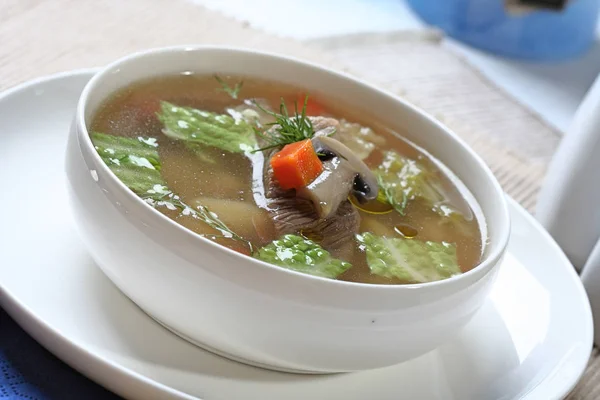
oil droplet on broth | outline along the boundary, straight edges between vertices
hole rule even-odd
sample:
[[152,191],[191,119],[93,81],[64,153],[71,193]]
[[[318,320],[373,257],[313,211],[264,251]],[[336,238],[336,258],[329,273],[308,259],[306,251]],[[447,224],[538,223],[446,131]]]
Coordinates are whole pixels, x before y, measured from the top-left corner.
[[405,224],[399,224],[394,227],[394,231],[401,235],[402,236],[407,239],[411,239],[417,236],[418,234],[418,230],[409,225]]
[[348,199],[356,208],[366,213],[371,214],[377,215],[390,213],[394,207],[387,203],[382,202],[378,200],[372,200],[365,203],[360,203],[354,195],[349,195]]

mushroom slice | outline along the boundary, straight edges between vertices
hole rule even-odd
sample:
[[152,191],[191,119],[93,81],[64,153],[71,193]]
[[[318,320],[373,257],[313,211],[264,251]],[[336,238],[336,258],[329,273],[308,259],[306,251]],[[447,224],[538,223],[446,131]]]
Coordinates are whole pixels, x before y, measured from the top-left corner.
[[324,170],[314,181],[304,188],[297,190],[296,195],[312,201],[320,218],[326,218],[336,212],[341,203],[347,200],[349,194],[353,193],[360,202],[364,202],[375,199],[378,193],[378,184],[375,176],[369,168],[347,146],[332,138],[323,136],[312,139],[314,148],[323,162]]

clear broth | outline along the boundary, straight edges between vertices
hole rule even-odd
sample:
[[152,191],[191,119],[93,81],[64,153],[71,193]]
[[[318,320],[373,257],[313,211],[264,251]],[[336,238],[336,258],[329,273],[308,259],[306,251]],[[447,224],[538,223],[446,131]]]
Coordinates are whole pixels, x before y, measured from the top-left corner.
[[[182,74],[138,82],[117,92],[102,105],[92,121],[90,130],[118,136],[156,138],[162,163],[161,173],[169,188],[188,204],[193,204],[197,199],[215,213],[232,229],[258,248],[277,238],[268,213],[255,203],[252,188],[252,162],[242,155],[224,152],[218,149],[210,149],[221,161],[216,165],[205,162],[186,149],[182,143],[170,139],[161,132],[162,125],[148,109],[160,99],[176,104],[221,113],[228,107],[241,105],[244,99],[258,98],[265,99],[273,109],[277,109],[282,97],[290,107],[303,91],[299,88],[275,82],[246,78],[238,100],[232,99],[212,76],[200,76]],[[441,217],[427,206],[417,201],[409,203],[404,216],[396,212],[377,215],[360,211],[361,221],[360,232],[368,231],[380,235],[456,243],[459,266],[463,272],[473,269],[480,261],[483,244],[480,226],[471,206],[450,179],[430,160],[448,195],[448,201],[469,218],[457,229],[450,225],[441,223]],[[394,131],[377,123],[364,111],[343,106],[335,99],[320,95],[315,98],[327,111],[327,116],[359,123],[370,127],[387,141],[386,149],[376,148],[364,162],[371,168],[377,168],[382,158],[382,151],[390,148],[410,158],[430,158]],[[348,281],[381,284],[399,284],[407,283],[370,274],[364,254],[357,246],[348,260],[353,266],[337,279]],[[159,210],[182,225],[199,234],[215,234],[214,230],[201,221],[161,207]],[[248,254],[247,248],[239,242],[216,238],[215,241],[236,251]],[[226,77],[229,82],[237,82],[240,77]]]

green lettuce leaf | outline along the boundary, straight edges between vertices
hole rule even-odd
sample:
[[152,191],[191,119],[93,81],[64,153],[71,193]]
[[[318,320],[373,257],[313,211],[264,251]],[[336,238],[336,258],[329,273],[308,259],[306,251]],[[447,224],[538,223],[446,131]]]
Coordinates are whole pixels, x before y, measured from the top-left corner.
[[91,139],[99,155],[105,163],[121,181],[138,195],[143,196],[147,194],[149,190],[153,190],[155,185],[165,186],[166,184],[160,173],[161,166],[158,151],[158,145],[154,138],[132,138],[108,135],[94,131],[91,135]]
[[[180,215],[189,216],[200,220],[219,232],[220,237],[241,241],[245,243],[252,252],[252,244],[238,235],[219,219],[218,215],[212,212],[206,207],[200,204],[193,208],[184,203],[180,198],[168,188],[160,173],[161,166],[157,143],[154,138],[132,138],[109,135],[97,132],[93,132],[90,137],[100,157],[122,182],[150,205],[156,208],[161,207],[179,211]],[[200,235],[215,238],[218,235]]]
[[162,101],[158,119],[164,124],[163,134],[174,139],[196,144],[214,147],[233,153],[243,153],[253,150],[256,145],[255,133],[251,125],[243,119],[235,119],[229,115],[219,114],[187,107],[178,106],[168,102]]
[[461,273],[457,258],[456,248],[454,244],[442,242],[420,241],[415,239],[389,238],[368,233],[356,235],[361,249],[366,252],[367,262],[372,273],[387,278],[396,278],[406,282],[417,283],[427,282],[445,279]]
[[391,204],[400,214],[404,215],[405,209],[409,202],[415,200],[420,200],[429,206],[431,210],[442,217],[439,222],[440,225],[451,225],[454,229],[458,229],[463,234],[470,236],[474,233],[467,228],[465,215],[446,202],[446,197],[439,178],[427,162],[420,157],[416,160],[408,158],[393,151],[387,151],[384,155],[384,160],[375,172],[377,177],[380,190],[378,200]]
[[420,198],[436,210],[436,206],[445,200],[439,181],[439,177],[424,163],[419,160],[414,160],[399,154],[393,151],[387,151],[384,155],[384,160],[375,172],[377,176],[379,185],[387,200],[400,214],[403,214],[408,202]]
[[288,234],[260,249],[254,255],[254,257],[263,261],[296,271],[317,276],[329,278],[335,278],[353,266],[349,263],[332,257],[331,254],[315,242],[296,235]]

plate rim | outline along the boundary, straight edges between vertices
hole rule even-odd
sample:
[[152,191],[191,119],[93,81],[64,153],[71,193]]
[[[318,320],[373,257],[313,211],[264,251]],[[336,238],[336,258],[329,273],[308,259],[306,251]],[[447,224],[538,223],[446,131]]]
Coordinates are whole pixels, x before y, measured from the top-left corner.
[[[128,388],[140,388],[142,394],[150,388],[157,391],[149,394],[155,397],[159,395],[174,399],[199,399],[195,397],[156,381],[89,350],[83,345],[71,339],[39,317],[27,306],[14,295],[0,282],[0,305],[18,324],[24,331],[55,356],[83,375],[100,385],[121,396],[130,396],[131,394],[123,384],[132,385]],[[38,85],[73,77],[87,76],[91,79],[101,68],[84,68],[66,71],[39,77],[20,83],[0,92],[0,102],[17,93],[31,88]],[[79,357],[84,357],[85,363],[76,362]],[[94,367],[103,369],[93,374]],[[115,379],[111,380],[111,374]]]
[[[582,281],[577,273],[575,268],[559,245],[537,219],[515,200],[506,193],[506,198],[509,205],[509,211],[514,208],[526,221],[529,225],[533,226],[547,244],[555,249],[560,258],[557,262],[571,267],[565,269],[574,286],[579,294],[582,304],[581,312],[585,314],[585,319],[587,327],[581,337],[585,336],[585,340],[588,350],[587,355],[578,366],[576,375],[569,383],[564,385],[564,391],[555,394],[555,399],[564,399],[569,395],[580,381],[584,374],[591,356],[594,345],[594,328],[592,311],[588,296]],[[529,396],[536,395],[539,387],[549,378],[553,377],[555,373],[550,375],[540,382],[524,395],[523,399],[527,400]]]
[[[77,371],[98,384],[119,395],[131,398],[190,399],[199,399],[193,396],[159,382],[94,352],[75,340],[71,339],[61,331],[37,316],[34,311],[24,304],[0,282],[0,306],[31,336],[46,349]],[[591,308],[588,297],[580,278],[574,268],[565,268],[582,301],[582,311],[587,327],[582,335],[589,347],[589,355],[577,367],[577,372],[570,381],[566,381],[561,388],[561,392],[555,394],[557,399],[564,398],[572,391],[583,376],[593,349],[593,324]],[[0,93],[0,102],[17,93],[38,85],[69,78],[87,76],[90,80],[100,69],[99,67],[70,70],[39,77],[11,86]],[[506,194],[509,210],[513,209],[542,236],[543,241],[554,248],[560,256],[560,264],[572,265],[561,248],[537,220],[510,196]],[[525,398],[536,394],[545,381],[553,377],[549,375],[525,394]]]

